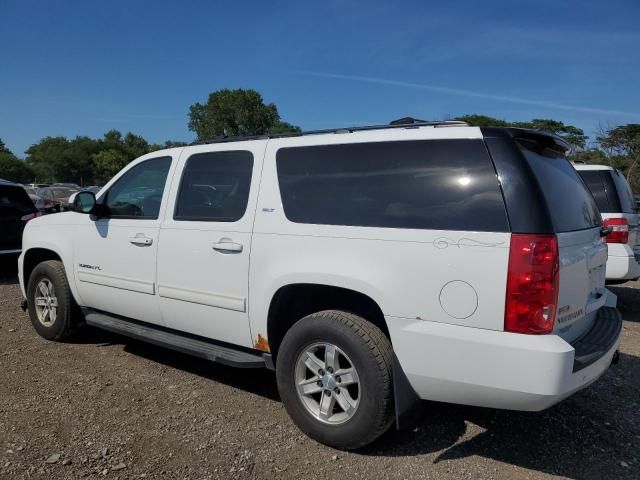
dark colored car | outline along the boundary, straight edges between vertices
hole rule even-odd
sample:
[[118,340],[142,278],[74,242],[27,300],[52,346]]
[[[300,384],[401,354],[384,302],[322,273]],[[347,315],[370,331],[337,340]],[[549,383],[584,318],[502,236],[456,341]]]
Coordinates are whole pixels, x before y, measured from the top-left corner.
[[22,234],[26,223],[30,220],[38,216],[38,212],[29,196],[22,186],[5,180],[0,179],[0,256],[13,254],[17,254],[21,251],[22,245]]
[[69,206],[69,197],[80,190],[79,189],[59,186],[52,186],[44,188],[38,189],[36,193],[44,200],[46,211],[60,211],[67,210]]
[[77,191],[78,191],[82,188],[80,186],[74,183],[54,183],[48,186],[53,187],[64,187],[76,190]]
[[23,187],[34,204],[37,209],[42,212],[46,212],[45,203],[43,199],[36,193],[38,189],[34,187],[25,186]]
[[93,195],[97,195],[99,191],[100,191],[102,187],[100,186],[87,186],[82,189],[84,191],[89,191],[93,193],[95,194]]

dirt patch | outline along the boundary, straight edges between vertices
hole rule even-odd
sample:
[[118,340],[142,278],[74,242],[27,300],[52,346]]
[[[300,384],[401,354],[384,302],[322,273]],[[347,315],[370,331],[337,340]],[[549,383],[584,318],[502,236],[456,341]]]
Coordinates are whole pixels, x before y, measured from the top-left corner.
[[290,421],[278,397],[273,373],[265,370],[244,370],[228,368],[90,329],[72,343],[52,343],[38,337],[19,305],[21,297],[14,270],[5,268],[0,277],[0,478],[196,478],[324,478],[544,478],[554,475],[573,478],[640,478],[640,293],[635,284],[612,288],[618,296],[625,319],[620,364],[611,368],[596,384],[543,413],[521,413],[424,402],[424,416],[414,430],[403,432],[390,431],[363,451],[348,453],[322,446],[304,436]]

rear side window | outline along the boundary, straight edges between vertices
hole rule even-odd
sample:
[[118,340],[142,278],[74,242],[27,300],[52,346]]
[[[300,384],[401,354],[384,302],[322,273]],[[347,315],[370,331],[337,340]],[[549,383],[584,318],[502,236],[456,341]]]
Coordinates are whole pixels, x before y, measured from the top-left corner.
[[575,169],[565,157],[563,153],[538,142],[518,139],[517,142],[521,150],[527,159],[539,184],[546,201],[551,216],[555,231],[559,233],[586,229],[600,226],[602,222],[594,198],[588,190]]
[[248,151],[224,151],[222,152],[211,152],[193,155],[187,160],[182,176],[174,218],[176,220],[224,222],[234,222],[240,220],[246,211],[250,188],[253,163],[253,154]]
[[393,228],[484,231],[507,232],[509,228],[503,200],[494,167],[481,140],[429,140],[365,143],[284,148],[278,150],[276,158],[278,177],[285,215],[290,221],[298,223]]
[[621,208],[620,212],[625,213],[636,213],[636,207],[632,192],[628,183],[624,176],[617,170],[609,171],[615,185]]
[[14,215],[34,212],[36,210],[30,198],[24,189],[19,186],[0,186],[0,208],[3,215]]

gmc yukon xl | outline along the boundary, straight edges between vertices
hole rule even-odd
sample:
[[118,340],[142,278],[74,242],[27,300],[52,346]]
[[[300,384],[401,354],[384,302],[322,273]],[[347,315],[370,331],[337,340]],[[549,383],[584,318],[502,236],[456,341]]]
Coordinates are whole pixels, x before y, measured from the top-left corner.
[[281,399],[294,422],[313,439],[339,448],[359,448],[383,434],[396,419],[398,427],[410,423],[418,399],[423,399],[497,408],[535,411],[545,409],[597,380],[615,359],[622,327],[614,296],[605,288],[606,230],[592,195],[565,156],[568,145],[556,137],[528,130],[472,127],[460,122],[427,122],[415,124],[356,128],[282,136],[218,139],[212,142],[150,153],[129,164],[95,195],[91,191],[76,194],[69,212],[38,218],[27,223],[19,265],[20,282],[33,327],[46,339],[63,340],[85,324],[237,367],[274,368]]

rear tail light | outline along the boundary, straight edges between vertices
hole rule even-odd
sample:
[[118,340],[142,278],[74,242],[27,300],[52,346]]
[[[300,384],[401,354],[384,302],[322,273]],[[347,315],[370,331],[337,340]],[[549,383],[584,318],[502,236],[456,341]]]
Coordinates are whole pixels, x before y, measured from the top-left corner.
[[611,227],[611,232],[605,237],[606,243],[627,243],[629,236],[629,228],[628,221],[624,218],[608,218],[603,221],[605,229]]
[[22,216],[21,219],[25,223],[39,216],[40,214],[39,212],[35,212]]
[[544,334],[552,331],[554,324],[558,299],[558,284],[559,258],[557,240],[555,235],[542,235],[512,234],[510,245],[505,312],[505,331],[530,334]]

